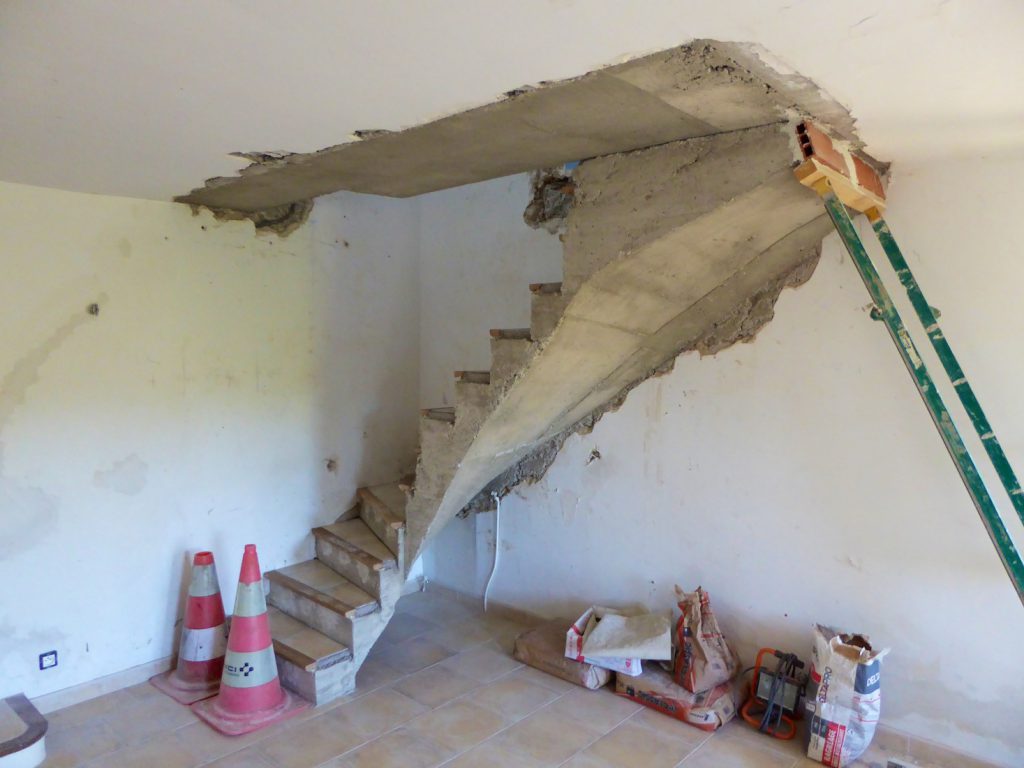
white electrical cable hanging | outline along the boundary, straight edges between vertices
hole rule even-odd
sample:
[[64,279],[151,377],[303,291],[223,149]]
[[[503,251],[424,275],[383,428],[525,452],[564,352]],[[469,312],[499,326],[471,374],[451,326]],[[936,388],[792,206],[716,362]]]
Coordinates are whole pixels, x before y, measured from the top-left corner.
[[495,552],[491,571],[487,581],[483,595],[483,607],[485,613],[487,611],[489,591],[497,569],[500,551],[500,521],[501,499],[500,495],[496,492],[492,492],[492,498],[495,500],[496,506],[494,543]]

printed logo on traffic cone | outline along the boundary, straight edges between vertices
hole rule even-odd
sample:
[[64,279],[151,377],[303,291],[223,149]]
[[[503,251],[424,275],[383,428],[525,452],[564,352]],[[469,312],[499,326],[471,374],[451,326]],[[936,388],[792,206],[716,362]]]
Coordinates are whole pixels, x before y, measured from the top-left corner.
[[192,704],[193,711],[216,730],[226,735],[238,735],[253,731],[297,714],[309,706],[307,702],[297,699],[281,687],[278,677],[259,565],[255,545],[250,544],[245,547],[219,694],[214,698]]
[[174,670],[151,678],[150,682],[160,690],[180,703],[188,705],[217,694],[223,669],[226,645],[225,615],[212,552],[199,552],[194,556],[191,579],[182,631],[177,665]]

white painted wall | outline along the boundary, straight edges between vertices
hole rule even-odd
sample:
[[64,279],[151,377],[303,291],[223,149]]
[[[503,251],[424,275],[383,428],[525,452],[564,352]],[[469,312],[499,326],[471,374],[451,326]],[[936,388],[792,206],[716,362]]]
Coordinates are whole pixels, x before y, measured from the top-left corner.
[[[412,467],[416,442],[418,283],[414,203],[343,194],[319,200],[310,222],[287,239],[254,235],[251,223],[217,223],[207,215],[195,217],[183,206],[0,184],[0,293],[5,319],[0,325],[0,632],[0,697],[22,691],[34,697],[170,655],[190,551],[211,547],[217,558],[225,602],[230,612],[243,544],[257,542],[264,570],[311,557],[310,527],[331,520],[352,503],[357,485],[391,481]],[[60,653],[57,669],[37,671],[37,655],[53,648]],[[100,303],[98,317],[85,313],[90,302]],[[330,457],[338,463],[333,474],[324,465]]]
[[[885,663],[883,721],[890,726],[1008,766],[1023,765],[1024,659],[1020,653],[1024,613],[883,326],[868,319],[866,290],[834,235],[827,238],[820,266],[806,286],[782,294],[775,319],[751,344],[736,346],[713,357],[683,356],[673,372],[634,389],[621,410],[605,416],[591,435],[571,438],[543,481],[512,494],[502,506],[501,562],[491,599],[548,615],[574,616],[585,603],[638,604],[660,609],[672,605],[673,583],[708,588],[724,627],[750,664],[758,646],[789,648],[806,657],[814,621],[867,633],[893,651]],[[896,166],[888,217],[976,389],[1013,464],[1024,472],[1024,413],[1019,404],[1024,361],[1016,352],[1022,336],[1019,293],[1024,277],[1024,235],[1017,224],[1018,188],[1024,157]],[[493,514],[454,521],[427,555],[426,576],[437,583],[480,594],[492,560]],[[504,294],[503,282],[483,270],[450,276],[445,295],[476,294],[480,307]],[[512,222],[526,200],[518,194],[499,205]],[[461,201],[452,196],[450,217],[458,216]],[[425,317],[436,297],[424,292]],[[594,447],[603,458],[586,464]],[[1021,543],[1021,525],[1010,525]]]
[[525,225],[521,217],[531,195],[528,175],[524,174],[419,196],[420,293],[420,402],[423,408],[454,404],[454,370],[490,370],[490,328],[528,328],[530,321],[530,283],[553,282],[562,279],[561,245],[557,238],[542,230],[534,230]]

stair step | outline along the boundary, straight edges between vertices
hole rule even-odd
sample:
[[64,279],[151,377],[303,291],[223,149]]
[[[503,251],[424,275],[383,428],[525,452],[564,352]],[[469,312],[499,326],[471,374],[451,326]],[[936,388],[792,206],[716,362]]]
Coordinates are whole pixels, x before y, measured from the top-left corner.
[[490,384],[490,371],[455,371],[454,374],[456,380],[461,382],[481,384]]
[[274,607],[268,606],[268,615],[275,653],[300,669],[311,672],[326,669],[339,663],[353,659],[351,649]]
[[530,291],[535,294],[561,294],[562,284],[561,282],[550,282],[548,283],[533,283],[529,285]]
[[455,423],[455,411],[454,407],[439,407],[437,408],[429,408],[421,410],[421,415],[429,419],[451,423]]
[[532,354],[535,346],[530,339],[492,338],[491,343],[492,362],[491,369],[491,386],[498,392],[505,388],[527,362]]
[[397,484],[396,483],[358,489],[360,502],[360,517],[397,558],[401,559],[404,554],[405,512],[407,497]]
[[343,617],[351,619],[368,614],[377,609],[377,600],[328,567],[316,561],[309,561],[314,565],[333,574],[341,582],[330,586],[326,583],[321,587],[310,584],[311,578],[295,578],[307,574],[295,571],[290,576],[288,568],[265,573],[272,585],[276,585],[295,593]]
[[359,489],[358,494],[360,499],[368,503],[377,505],[382,512],[384,517],[388,517],[390,526],[397,529],[405,527],[405,510],[407,502],[407,495],[398,482]]
[[517,329],[490,329],[490,336],[495,339],[521,339],[530,340],[530,328],[519,328]]
[[312,529],[314,536],[318,541],[325,541],[342,550],[351,558],[374,571],[379,571],[394,567],[396,563],[393,555],[365,523],[359,518]]
[[48,722],[25,695],[20,693],[0,699],[0,764],[7,766],[36,766],[41,764],[46,757],[45,738],[48,728]]

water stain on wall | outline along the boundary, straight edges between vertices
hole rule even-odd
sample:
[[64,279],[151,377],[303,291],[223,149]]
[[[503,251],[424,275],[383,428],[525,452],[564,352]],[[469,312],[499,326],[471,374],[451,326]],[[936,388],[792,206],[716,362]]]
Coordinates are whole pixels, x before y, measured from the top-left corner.
[[0,507],[3,511],[5,535],[0,538],[0,561],[6,560],[26,551],[40,543],[52,533],[58,517],[59,502],[57,498],[38,487],[27,486],[13,480],[0,477]]
[[141,459],[138,455],[133,453],[121,460],[116,462],[108,469],[102,470],[98,468],[94,474],[93,482],[95,486],[127,495],[138,495],[145,487],[147,482],[148,464]]
[[[42,489],[3,476],[5,443],[0,439],[0,506],[4,511],[5,535],[0,541],[0,560],[7,559],[32,548],[50,533],[58,516],[59,500]],[[82,307],[56,329],[43,341],[20,358],[0,380],[0,437],[16,412],[25,402],[29,389],[39,381],[41,368],[50,357],[74,332],[80,325],[94,319],[83,302]],[[107,298],[104,294],[100,299],[101,304]]]

